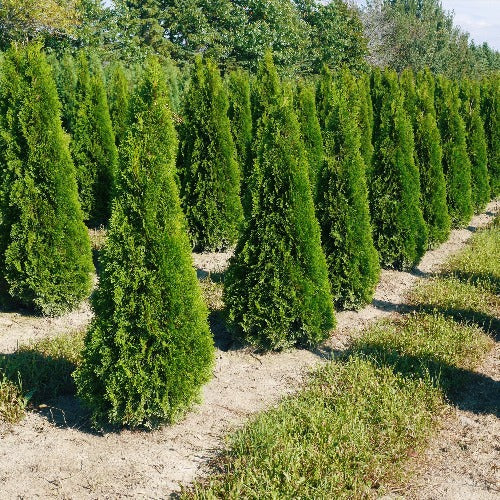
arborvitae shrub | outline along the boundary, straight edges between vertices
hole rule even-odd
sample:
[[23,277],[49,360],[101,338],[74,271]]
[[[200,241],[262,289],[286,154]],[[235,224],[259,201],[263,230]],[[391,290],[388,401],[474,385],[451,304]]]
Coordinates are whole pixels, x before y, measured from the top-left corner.
[[69,125],[72,136],[71,149],[77,172],[80,199],[85,218],[91,226],[106,224],[109,219],[117,164],[117,152],[101,67],[99,62],[93,58],[89,62],[89,57],[81,50],[78,55],[77,66],[76,109],[73,123]]
[[[326,338],[335,321],[325,256],[321,248],[319,225],[315,217],[306,159],[297,118],[293,109],[292,96],[288,93],[284,94],[275,84],[260,88],[260,92],[269,94],[265,101],[275,103],[263,111],[256,139],[256,159],[251,180],[253,199],[252,214],[240,238],[226,275],[224,297],[235,332],[246,341],[266,349],[280,349],[295,345],[315,345]],[[271,59],[266,58],[259,70],[261,81],[269,81],[266,72],[274,70]]]
[[461,112],[465,125],[467,150],[471,165],[471,184],[472,202],[476,212],[482,211],[490,200],[490,190],[488,174],[487,142],[483,123],[480,112],[480,88],[477,82],[465,79],[461,82],[460,89]]
[[256,77],[254,80],[254,85],[251,86],[251,95],[252,113],[253,129],[256,131],[263,113],[272,106],[277,104],[277,100],[281,92],[281,82],[276,68],[274,64],[272,52],[268,49],[260,62]]
[[236,152],[231,133],[228,115],[228,96],[215,63],[209,60],[202,61],[201,57],[197,57],[185,102],[184,119],[181,128],[181,141],[180,154],[178,162],[181,185],[181,195],[192,241],[197,250],[216,250],[226,248],[236,242],[243,217],[243,212],[239,194],[240,190],[240,175],[236,157]]
[[488,154],[488,167],[491,195],[493,198],[500,195],[500,75],[496,74],[483,81],[481,87],[481,111],[487,140]]
[[21,49],[13,49],[5,55],[2,63],[0,82],[0,292],[3,302],[13,301],[48,315],[57,315],[78,305],[90,292],[93,268],[89,237],[83,222],[82,214],[78,200],[75,169],[69,153],[68,142],[61,125],[60,104],[52,73],[44,55],[37,45]]
[[54,72],[58,93],[62,108],[62,121],[64,129],[68,132],[71,132],[71,127],[74,122],[77,104],[76,101],[76,94],[77,78],[75,60],[69,53],[65,53],[62,57],[58,64],[54,66]]
[[412,111],[414,127],[415,149],[415,161],[420,174],[421,192],[421,203],[423,215],[428,229],[428,245],[432,248],[443,242],[448,238],[451,227],[451,222],[448,210],[446,192],[446,183],[442,164],[443,154],[439,129],[437,125],[434,103],[434,91],[435,85],[434,78],[428,69],[418,74],[415,92],[414,106]]
[[316,103],[318,119],[322,130],[325,128],[326,121],[329,114],[332,100],[332,91],[333,75],[327,65],[324,65],[321,72],[320,78],[317,85],[316,98]]
[[132,125],[120,151],[120,171],[107,241],[103,253],[99,287],[92,301],[95,317],[86,336],[83,362],[75,375],[79,395],[92,411],[94,425],[105,424],[152,427],[164,422],[172,422],[198,398],[201,385],[210,379],[213,360],[213,344],[207,323],[207,310],[203,302],[192,263],[190,246],[175,179],[175,159],[177,142],[170,109],[167,87],[158,62],[154,59],[148,61],[141,81],[132,98]]
[[322,235],[322,244],[326,257],[333,297],[337,306],[345,308],[358,308],[372,300],[380,271],[378,256],[373,243],[370,219],[364,161],[361,152],[360,102],[363,98],[352,74],[345,69],[336,81],[330,113],[326,120],[325,135],[325,162],[319,178],[316,208]]
[[305,147],[306,155],[309,167],[309,176],[312,190],[315,194],[317,183],[317,179],[323,163],[323,142],[321,130],[316,110],[315,93],[314,87],[303,83],[298,86],[298,91],[296,108],[300,126],[302,139]]
[[471,183],[471,164],[467,153],[465,124],[460,114],[460,102],[457,86],[443,76],[439,76],[436,81],[435,103],[436,107],[438,124],[441,134],[443,149],[443,165],[446,181],[448,208],[453,227],[461,227],[468,224],[473,214]]
[[253,134],[252,129],[252,119],[249,74],[242,70],[237,70],[230,73],[227,82],[229,97],[229,107],[228,114],[230,121],[232,134],[237,153],[237,159],[240,166],[241,178],[241,199],[246,218],[250,215],[251,209],[251,195],[248,186],[248,180],[251,174],[253,162],[252,145]]
[[373,147],[373,109],[370,91],[370,80],[369,75],[365,74],[359,78],[358,83],[360,97],[359,102],[359,125],[361,133],[360,142],[360,149],[365,165],[365,171],[370,172],[374,150]]
[[115,63],[111,71],[108,86],[108,92],[109,112],[115,136],[115,141],[118,148],[125,138],[128,126],[129,92],[129,83],[123,67],[120,63]]
[[377,69],[373,74],[374,116],[374,155],[369,184],[372,220],[375,245],[379,253],[381,266],[403,270],[412,268],[419,262],[427,246],[427,231],[420,205],[420,189],[419,174],[414,161],[414,141],[411,123],[404,106],[404,97],[399,87],[397,74],[392,71],[386,71],[382,74]]

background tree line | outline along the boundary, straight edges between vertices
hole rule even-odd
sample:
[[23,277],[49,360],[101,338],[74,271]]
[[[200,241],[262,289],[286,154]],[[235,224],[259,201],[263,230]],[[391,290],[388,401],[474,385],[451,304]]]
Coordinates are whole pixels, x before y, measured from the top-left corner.
[[324,63],[333,68],[344,65],[356,70],[364,69],[367,65],[392,68],[399,72],[410,66],[415,72],[428,67],[433,71],[450,77],[477,76],[500,68],[500,54],[485,44],[477,45],[470,41],[469,35],[453,24],[453,15],[444,9],[439,0],[371,0],[362,8],[344,0],[332,0],[326,3],[312,0],[116,0],[109,7],[101,0],[5,0],[0,6],[0,48],[4,50],[13,42],[41,38],[46,48],[60,53],[68,49],[93,48],[105,62],[121,59],[128,64],[144,60],[147,55],[153,53],[162,59],[169,58],[179,63],[191,63],[195,54],[204,53],[224,68],[239,66],[253,71],[267,48],[272,49],[278,70],[288,75],[319,73]]

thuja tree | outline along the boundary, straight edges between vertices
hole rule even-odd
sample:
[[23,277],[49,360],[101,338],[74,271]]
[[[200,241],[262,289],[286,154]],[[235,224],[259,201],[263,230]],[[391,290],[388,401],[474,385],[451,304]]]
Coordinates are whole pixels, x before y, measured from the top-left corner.
[[3,302],[12,301],[48,315],[57,315],[73,308],[89,294],[91,286],[91,274],[93,270],[89,237],[83,222],[82,214],[78,200],[75,169],[70,156],[67,140],[61,125],[61,109],[51,69],[39,47],[35,45],[20,49],[12,49],[3,58],[0,75],[0,295]]
[[314,87],[304,83],[300,83],[297,90],[296,109],[300,126],[302,139],[304,144],[307,159],[309,167],[309,176],[312,190],[315,194],[317,183],[317,179],[323,163],[323,142],[321,130],[316,110],[315,93]]
[[373,242],[370,219],[364,161],[361,152],[360,104],[363,97],[353,75],[345,69],[336,80],[331,107],[324,132],[325,138],[325,162],[319,178],[316,208],[321,230],[323,248],[326,256],[332,292],[336,305],[343,308],[357,308],[371,301],[380,271],[378,255]]
[[237,159],[240,166],[241,180],[241,199],[246,218],[249,216],[251,209],[251,196],[248,187],[248,180],[251,174],[253,161],[252,146],[253,133],[252,124],[251,99],[249,77],[248,73],[242,70],[235,70],[229,74],[227,82],[229,97],[229,105],[228,114],[230,121],[232,134],[237,154]]
[[370,78],[368,74],[363,74],[358,78],[359,96],[359,127],[361,132],[360,141],[360,149],[364,162],[366,170],[370,172],[374,150],[373,147],[373,109],[370,91]]
[[441,143],[441,137],[436,118],[436,112],[434,103],[435,87],[435,81],[433,75],[428,69],[417,75],[415,127],[415,158],[420,174],[422,197],[422,211],[427,225],[429,237],[429,246],[433,247],[443,242],[448,238],[451,227],[451,220],[448,210],[445,175],[443,169],[443,151]]
[[[246,341],[265,349],[280,349],[295,345],[310,346],[318,343],[327,337],[329,329],[334,326],[334,314],[325,257],[321,247],[319,226],[315,217],[313,201],[308,176],[307,160],[301,140],[299,124],[293,108],[292,97],[289,92],[283,93],[274,85],[260,90],[269,92],[269,102],[275,103],[262,114],[256,137],[256,160],[251,180],[253,197],[252,214],[242,233],[226,275],[224,297],[235,332]],[[260,73],[262,77],[270,67],[269,59],[261,64]]]
[[201,57],[197,56],[185,102],[184,119],[181,128],[181,143],[178,164],[178,171],[181,183],[181,193],[184,211],[187,218],[191,238],[195,248],[199,250],[214,250],[226,248],[236,242],[243,217],[243,212],[240,197],[240,175],[228,115],[228,97],[216,64],[209,60],[202,61]]
[[379,253],[381,266],[403,270],[411,268],[419,262],[427,246],[427,230],[420,206],[420,189],[419,174],[414,161],[414,141],[411,122],[405,110],[403,93],[399,87],[397,74],[393,71],[380,72],[376,69],[373,74],[374,116],[374,155],[370,178],[370,191],[372,222],[374,230],[374,242]]
[[103,254],[99,287],[92,301],[95,317],[87,333],[82,362],[75,375],[79,395],[92,411],[92,418],[95,426],[106,424],[153,427],[163,422],[172,422],[198,398],[201,385],[210,379],[213,357],[213,344],[207,324],[207,311],[201,296],[191,258],[190,245],[175,179],[175,159],[177,142],[171,114],[167,88],[158,61],[150,59],[132,99],[132,125],[120,152],[120,171],[107,241]]
[[460,86],[461,113],[465,123],[467,151],[471,164],[471,189],[472,203],[476,212],[482,211],[490,199],[490,190],[488,174],[487,142],[483,123],[480,112],[480,90],[478,82],[466,79],[463,79]]
[[76,110],[76,92],[77,78],[75,61],[71,54],[65,53],[59,61],[54,61],[53,67],[58,93],[62,108],[62,121],[64,129],[69,132],[74,121]]
[[458,94],[458,88],[449,80],[440,75],[436,81],[435,101],[438,121],[443,147],[443,168],[446,179],[448,210],[454,227],[461,227],[467,225],[473,213],[471,182],[471,164],[467,153],[465,124],[460,114],[460,100]]
[[428,69],[417,74],[414,96],[409,102],[413,105],[412,110],[415,144],[415,161],[420,174],[421,192],[421,203],[423,215],[428,229],[428,243],[431,248],[443,242],[448,238],[451,227],[451,222],[448,210],[446,194],[446,183],[442,164],[443,154],[439,129],[437,125],[434,101],[434,93],[435,83],[433,75]]
[[123,67],[120,63],[115,63],[111,71],[108,86],[108,94],[109,112],[114,132],[116,144],[118,148],[125,138],[128,126],[129,91],[129,83]]
[[102,71],[100,63],[80,50],[77,61],[76,108],[73,121],[70,125],[70,132],[72,136],[71,149],[76,168],[80,199],[85,218],[91,226],[106,224],[109,219],[113,192],[114,180],[117,164],[117,150],[110,116]]
[[500,195],[500,75],[492,75],[481,82],[481,111],[487,140],[488,154],[488,167],[491,192],[492,198]]

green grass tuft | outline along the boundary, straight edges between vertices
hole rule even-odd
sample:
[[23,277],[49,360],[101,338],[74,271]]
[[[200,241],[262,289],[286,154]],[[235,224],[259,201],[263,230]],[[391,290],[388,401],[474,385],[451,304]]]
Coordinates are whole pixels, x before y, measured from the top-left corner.
[[230,437],[228,450],[219,460],[217,466],[219,472],[203,483],[197,483],[191,491],[184,493],[184,498],[342,498],[363,497],[384,480],[394,478],[395,472],[402,473],[402,465],[408,456],[423,445],[443,404],[439,391],[423,380],[408,379],[373,360],[355,356],[346,361],[332,362],[315,373],[307,387],[297,395],[284,400],[278,407],[265,412]]
[[80,360],[83,347],[84,330],[76,333],[62,335],[57,337],[44,339],[38,342],[22,346],[14,353],[0,355],[0,373],[3,377],[17,388],[18,392],[31,402],[36,404],[48,401],[62,395],[75,394],[75,387],[72,374]]
[[7,378],[4,374],[0,374],[0,422],[5,422],[11,424],[19,422],[25,416],[26,399],[22,394],[20,387]]

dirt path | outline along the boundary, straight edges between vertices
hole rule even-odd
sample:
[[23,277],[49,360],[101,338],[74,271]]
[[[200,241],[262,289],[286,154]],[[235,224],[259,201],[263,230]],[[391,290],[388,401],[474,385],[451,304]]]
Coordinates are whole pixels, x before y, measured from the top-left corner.
[[443,427],[432,440],[419,466],[419,470],[404,496],[418,500],[498,500],[500,496],[500,345],[498,341],[495,348],[481,368],[477,371],[478,377],[467,386],[445,420]]
[[[474,218],[469,229],[453,231],[449,241],[436,250],[428,253],[415,273],[384,272],[373,303],[358,313],[346,312],[338,314],[338,327],[325,347],[315,352],[297,350],[283,353],[257,356],[245,350],[217,351],[217,362],[213,380],[204,388],[202,404],[177,425],[149,433],[124,431],[116,434],[96,435],[85,430],[85,417],[74,398],[60,399],[57,408],[50,408],[41,413],[30,413],[22,423],[10,429],[3,429],[0,439],[0,490],[2,499],[23,497],[96,498],[115,498],[119,497],[150,498],[164,497],[178,489],[179,483],[192,481],[216,449],[223,445],[223,437],[228,430],[241,423],[250,415],[276,402],[285,394],[295,389],[308,369],[324,359],[331,349],[342,349],[348,344],[350,336],[371,321],[394,313],[404,302],[406,294],[422,276],[437,269],[447,257],[464,246],[475,228],[485,225],[500,208],[500,202],[489,204],[487,213]],[[12,352],[18,344],[30,338],[40,338],[85,326],[91,316],[87,307],[80,311],[59,319],[35,318],[0,313],[0,351]],[[199,273],[220,272],[222,263],[215,264],[212,255],[195,256]]]

